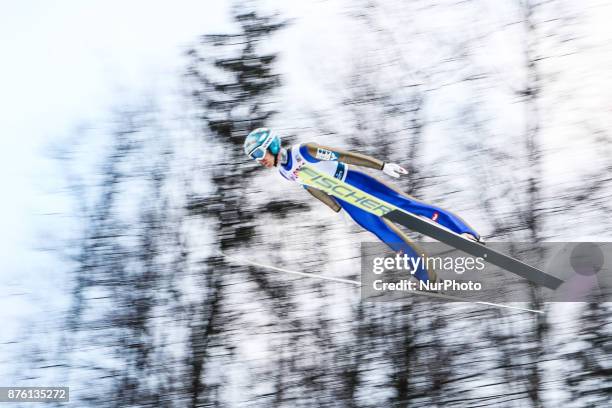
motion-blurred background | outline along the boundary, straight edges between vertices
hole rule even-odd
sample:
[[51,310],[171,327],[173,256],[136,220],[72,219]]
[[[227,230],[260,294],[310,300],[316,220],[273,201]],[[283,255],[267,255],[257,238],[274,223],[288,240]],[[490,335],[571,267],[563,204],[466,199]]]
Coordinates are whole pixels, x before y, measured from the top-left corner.
[[341,278],[359,279],[359,243],[374,238],[312,199],[304,190],[248,160],[241,149],[245,135],[256,126],[275,128],[286,144],[311,141],[357,151],[405,165],[411,173],[396,183],[406,192],[460,214],[489,240],[536,241],[610,240],[612,182],[612,2],[601,0],[481,0],[185,1],[15,2],[1,5],[0,160],[2,168],[0,310],[0,386],[71,386],[71,406],[146,407],[551,407],[612,407],[612,311],[609,303],[541,304],[537,289],[525,285],[532,295],[531,307],[547,310],[538,315],[465,304],[437,304],[418,300],[401,304],[362,304],[358,289],[340,283],[313,281],[234,262],[219,255],[219,250],[245,260]]

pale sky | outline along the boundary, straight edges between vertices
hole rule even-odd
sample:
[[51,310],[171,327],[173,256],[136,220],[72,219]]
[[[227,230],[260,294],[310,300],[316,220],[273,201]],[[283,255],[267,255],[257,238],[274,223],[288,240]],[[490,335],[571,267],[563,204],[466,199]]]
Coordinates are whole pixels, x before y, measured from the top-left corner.
[[120,1],[116,0],[90,1],[67,0],[50,2],[31,1],[3,2],[0,6],[0,130],[0,184],[4,190],[0,204],[0,224],[4,232],[0,237],[0,317],[4,322],[0,337],[0,344],[17,336],[18,322],[46,307],[63,307],[49,302],[61,302],[62,297],[52,295],[62,290],[54,264],[54,254],[37,251],[35,247],[41,245],[41,231],[50,218],[43,214],[67,212],[68,202],[58,194],[49,194],[61,186],[61,174],[56,163],[44,156],[50,144],[71,134],[79,124],[93,123],[105,117],[114,106],[121,105],[122,98],[135,98],[146,92],[164,92],[171,88],[184,61],[180,57],[186,46],[193,43],[200,34],[225,30],[229,20],[229,2],[194,0],[181,0],[170,2],[154,2],[142,0]]
[[[228,31],[232,1],[181,0],[168,2],[102,0],[85,2],[76,0],[49,1],[27,0],[18,2],[3,2],[0,6],[0,130],[0,184],[3,188],[3,198],[0,202],[0,224],[4,232],[0,237],[0,319],[4,322],[0,335],[0,345],[21,338],[30,323],[39,322],[43,313],[60,312],[67,307],[69,282],[56,253],[38,250],[47,242],[68,235],[59,230],[70,213],[70,197],[60,192],[66,185],[58,163],[49,157],[49,146],[68,139],[80,125],[102,127],[114,108],[151,92],[163,94],[174,89],[185,60],[181,58],[182,52],[202,34]],[[271,1],[286,18],[297,18],[315,14],[303,31],[285,36],[283,41],[308,45],[309,31],[327,33],[323,38],[332,39],[340,2],[329,1],[290,5]],[[285,55],[284,63],[294,67],[303,66],[302,55]],[[305,71],[296,70],[299,81],[316,82]],[[59,242],[49,242],[50,246],[57,247]],[[317,93],[311,93],[311,99],[317,98]],[[4,358],[0,352],[0,368]]]

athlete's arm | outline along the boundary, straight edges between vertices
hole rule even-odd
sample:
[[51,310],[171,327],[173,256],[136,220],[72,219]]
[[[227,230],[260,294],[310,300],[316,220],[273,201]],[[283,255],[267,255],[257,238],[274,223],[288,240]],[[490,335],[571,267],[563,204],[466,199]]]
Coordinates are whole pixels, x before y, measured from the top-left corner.
[[331,196],[322,191],[308,186],[303,187],[313,196],[325,204],[333,210],[333,211],[338,212],[341,210],[341,207],[335,199]]
[[408,174],[408,171],[399,165],[394,163],[385,162],[380,160],[360,153],[356,153],[324,146],[314,143],[306,143],[300,148],[304,150],[303,154],[308,156],[314,161],[326,160],[327,161],[337,161],[352,165],[380,170],[390,176],[397,178],[404,174]]
[[339,161],[351,165],[370,168],[378,170],[382,170],[384,166],[384,162],[380,160],[360,153],[356,153],[343,150],[320,145],[316,143],[306,143],[302,145],[307,149],[310,156],[318,160],[328,160]]

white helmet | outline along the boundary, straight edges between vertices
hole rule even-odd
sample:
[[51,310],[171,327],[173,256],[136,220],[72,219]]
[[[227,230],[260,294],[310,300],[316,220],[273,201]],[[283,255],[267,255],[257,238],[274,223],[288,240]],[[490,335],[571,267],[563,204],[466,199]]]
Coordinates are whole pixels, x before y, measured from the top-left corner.
[[268,150],[275,155],[280,151],[281,143],[281,139],[268,128],[259,128],[250,132],[246,138],[244,144],[244,152],[251,158],[258,161],[263,159],[267,150]]

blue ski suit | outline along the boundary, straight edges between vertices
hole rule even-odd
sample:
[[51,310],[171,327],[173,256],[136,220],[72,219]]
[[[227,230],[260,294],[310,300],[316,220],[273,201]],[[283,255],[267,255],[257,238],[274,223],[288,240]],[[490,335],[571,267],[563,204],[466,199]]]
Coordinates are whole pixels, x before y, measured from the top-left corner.
[[[293,181],[297,181],[297,171],[304,164],[311,165],[319,170],[410,213],[428,218],[457,233],[468,233],[479,239],[479,234],[458,216],[448,211],[415,199],[369,175],[349,168],[348,164],[382,170],[385,162],[357,153],[349,152],[323,146],[313,143],[295,145],[281,154],[281,162],[279,166],[279,171],[282,176]],[[394,251],[400,251],[410,257],[419,257],[422,253],[414,243],[395,225],[389,221],[376,215],[363,210],[347,202],[336,197],[332,197],[321,191],[310,187],[304,187],[314,196],[336,211],[344,209],[355,222],[375,235]],[[415,276],[422,281],[435,280],[435,274],[422,268],[415,272]]]

